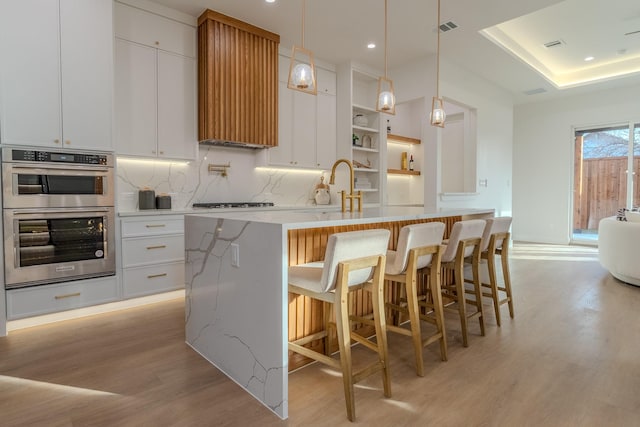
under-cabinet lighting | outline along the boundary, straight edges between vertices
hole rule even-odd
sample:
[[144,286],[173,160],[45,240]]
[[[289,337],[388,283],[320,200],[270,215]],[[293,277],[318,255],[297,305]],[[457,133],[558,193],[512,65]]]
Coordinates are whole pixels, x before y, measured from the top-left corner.
[[149,166],[154,165],[168,165],[187,166],[192,162],[188,161],[167,160],[163,159],[143,159],[124,157],[117,157],[117,161],[119,162],[131,164],[145,165]]
[[584,61],[589,62],[589,61],[593,61],[595,58],[592,56],[588,56],[584,58]]
[[322,174],[328,171],[326,170],[311,169],[293,168],[285,168],[263,167],[256,167],[255,170],[259,172],[272,173],[277,172],[286,173],[309,174],[313,175]]
[[376,44],[374,43],[369,43],[367,46],[368,49],[374,49],[376,46]]

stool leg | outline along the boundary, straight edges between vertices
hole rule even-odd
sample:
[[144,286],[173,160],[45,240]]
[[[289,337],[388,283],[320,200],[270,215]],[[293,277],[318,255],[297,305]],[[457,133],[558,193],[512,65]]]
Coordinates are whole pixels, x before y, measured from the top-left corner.
[[487,264],[489,276],[491,293],[497,325],[499,327],[501,326],[500,307],[497,280],[496,276],[495,259],[495,253],[491,252],[487,252]]
[[340,274],[338,277],[338,283],[335,290],[335,302],[334,306],[336,318],[336,326],[340,356],[345,397],[347,416],[350,421],[355,421],[355,404],[353,378],[351,358],[349,310],[348,285],[345,280],[340,280]]
[[458,308],[461,324],[462,338],[464,347],[468,347],[468,335],[467,326],[466,305],[466,301],[464,284],[463,263],[463,259],[461,258],[455,260],[454,271],[454,277],[456,288],[456,295],[458,304]]
[[477,311],[479,312],[479,322],[481,331],[481,335],[484,336],[485,334],[484,313],[482,297],[482,292],[479,274],[479,262],[480,258],[479,247],[477,245],[474,251],[472,267],[474,284]]
[[442,335],[440,339],[440,349],[442,362],[447,360],[447,349],[446,334],[444,316],[444,310],[441,289],[441,275],[440,268],[428,268],[429,278],[428,276],[429,283],[429,287],[433,301],[433,306],[437,330]]
[[378,262],[378,265],[374,274],[372,292],[372,302],[374,314],[374,321],[378,354],[382,368],[384,397],[391,397],[391,388],[390,375],[388,363],[388,348],[386,330],[386,324],[384,308],[384,257],[381,257]]
[[325,301],[323,304],[323,317],[326,336],[324,338],[324,355],[330,355],[333,347],[332,332],[330,326],[332,311],[333,304],[329,303]]
[[512,292],[508,259],[508,251],[505,246],[509,243],[505,240],[505,241],[501,250],[501,261],[506,293],[507,294],[510,317],[514,319],[514,312]]
[[417,283],[415,270],[407,272],[406,283],[405,282],[408,308],[412,338],[414,349],[416,365],[416,371],[418,376],[424,376],[421,332],[419,311],[419,307],[417,299]]

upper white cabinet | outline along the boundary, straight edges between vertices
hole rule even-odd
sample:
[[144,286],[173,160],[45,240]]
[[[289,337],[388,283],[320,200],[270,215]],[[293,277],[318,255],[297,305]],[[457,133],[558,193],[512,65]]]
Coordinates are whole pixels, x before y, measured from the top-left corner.
[[196,48],[196,31],[194,27],[122,4],[115,3],[116,54],[115,63],[115,130],[116,150],[118,154],[173,159],[196,159],[197,153]]
[[336,73],[316,66],[318,92],[316,96],[287,88],[287,76],[289,68],[289,58],[283,55],[279,55],[279,101],[278,146],[268,149],[268,163],[273,166],[279,166],[326,169],[330,168],[336,159]]
[[113,28],[113,8],[111,0],[22,0],[0,2],[0,141],[4,144],[25,144],[42,146],[110,150],[112,146]]

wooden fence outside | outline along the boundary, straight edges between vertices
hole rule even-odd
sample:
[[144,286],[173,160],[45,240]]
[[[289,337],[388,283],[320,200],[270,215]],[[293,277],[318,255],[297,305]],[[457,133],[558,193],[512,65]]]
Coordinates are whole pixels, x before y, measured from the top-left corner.
[[[626,207],[627,179],[627,157],[614,157],[590,159],[581,159],[576,156],[574,176],[574,197],[573,230],[597,230],[600,219],[610,216],[615,215],[620,208]],[[634,199],[634,205],[638,205],[640,200],[640,173],[636,173],[633,178]],[[640,157],[634,157],[633,164],[633,171],[640,171]]]

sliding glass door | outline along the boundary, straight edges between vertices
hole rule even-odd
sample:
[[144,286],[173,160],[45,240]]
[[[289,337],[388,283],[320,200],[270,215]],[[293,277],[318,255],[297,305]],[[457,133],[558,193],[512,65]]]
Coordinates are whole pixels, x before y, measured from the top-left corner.
[[625,124],[594,128],[575,129],[573,208],[573,227],[572,240],[577,241],[596,241],[598,224],[601,218],[615,215],[620,208],[630,208],[640,205],[640,123],[627,123]]

